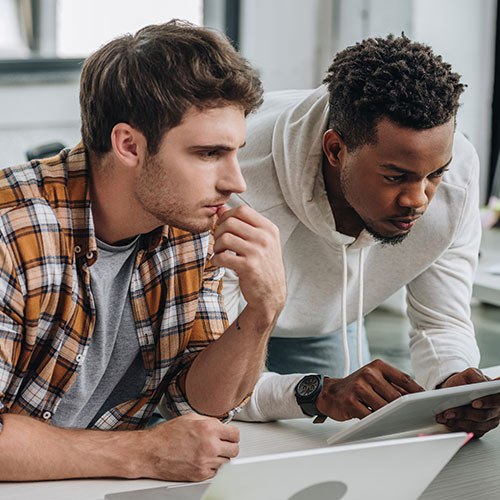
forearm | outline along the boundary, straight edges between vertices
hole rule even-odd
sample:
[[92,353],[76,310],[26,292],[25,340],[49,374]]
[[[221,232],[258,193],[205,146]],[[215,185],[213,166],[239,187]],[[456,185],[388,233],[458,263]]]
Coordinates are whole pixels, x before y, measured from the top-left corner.
[[133,455],[139,447],[139,443],[134,444],[140,431],[100,431],[63,429],[48,425],[29,417],[11,414],[2,415],[3,427],[0,433],[0,481],[22,481],[93,477],[122,477],[127,478],[140,477],[141,473],[134,464]]
[[218,340],[202,351],[196,358],[188,373],[186,380],[186,388],[187,398],[191,406],[199,413],[217,416],[225,413],[239,404],[253,389],[263,369],[267,350],[268,340],[278,316],[277,312],[256,311],[248,305],[235,321]]
[[295,388],[298,382],[303,378],[304,374],[293,374],[281,375],[277,373],[269,372],[263,372],[260,377],[249,401],[235,417],[236,420],[252,422],[265,422],[278,419],[305,418],[305,416],[297,402],[295,395]]

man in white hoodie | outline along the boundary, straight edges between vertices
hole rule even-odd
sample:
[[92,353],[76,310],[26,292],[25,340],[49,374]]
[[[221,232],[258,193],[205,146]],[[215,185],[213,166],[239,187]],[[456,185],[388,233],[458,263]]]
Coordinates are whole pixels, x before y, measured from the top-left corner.
[[[459,76],[429,48],[403,37],[366,40],[337,54],[321,87],[315,90],[287,91],[268,94],[260,111],[248,121],[246,146],[239,155],[248,191],[233,196],[233,205],[248,204],[279,226],[287,277],[288,299],[274,330],[269,352],[274,353],[286,344],[286,356],[296,372],[319,372],[313,376],[264,374],[240,418],[252,420],[323,414],[339,420],[365,416],[406,392],[422,390],[410,377],[378,359],[351,374],[347,324],[358,321],[358,366],[364,365],[361,319],[404,285],[407,291],[411,357],[416,380],[426,389],[483,381],[487,379],[478,369],[479,354],[470,317],[471,292],[480,239],[477,154],[464,136],[455,130],[456,113],[464,86]],[[438,420],[454,430],[473,431],[478,437],[499,424],[500,395],[439,415]],[[224,294],[230,319],[234,318],[240,302],[237,277],[229,271],[224,281]],[[330,352],[341,349],[345,362],[344,373],[323,377],[322,367],[332,359]]]

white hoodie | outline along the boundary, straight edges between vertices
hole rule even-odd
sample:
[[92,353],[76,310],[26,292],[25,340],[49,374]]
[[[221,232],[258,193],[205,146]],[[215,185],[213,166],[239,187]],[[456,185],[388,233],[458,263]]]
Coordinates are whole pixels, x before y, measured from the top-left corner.
[[[455,135],[452,161],[427,211],[403,242],[394,246],[380,244],[365,230],[356,239],[338,232],[326,193],[322,173],[322,136],[328,125],[328,95],[324,86],[315,90],[283,91],[266,94],[264,104],[257,114],[249,117],[246,145],[240,152],[240,163],[248,187],[245,193],[232,196],[231,205],[248,204],[279,226],[287,280],[288,298],[272,335],[280,337],[304,337],[330,334],[370,312],[404,285],[407,290],[407,312],[411,323],[410,342],[412,363],[417,381],[427,388],[433,388],[451,374],[479,364],[479,354],[470,317],[470,299],[480,240],[480,229],[478,191],[479,165],[474,148],[459,132]],[[293,388],[302,375],[278,376],[274,374],[265,374],[240,418],[260,420],[300,416],[300,410],[293,412]],[[241,308],[237,277],[228,270],[224,279],[224,297],[230,320],[234,319]],[[284,397],[281,410],[278,406],[280,397]]]

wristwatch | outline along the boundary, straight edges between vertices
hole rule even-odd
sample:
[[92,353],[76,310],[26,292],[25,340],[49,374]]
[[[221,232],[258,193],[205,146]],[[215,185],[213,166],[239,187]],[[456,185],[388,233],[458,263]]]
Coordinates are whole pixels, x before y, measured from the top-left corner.
[[311,416],[325,416],[316,408],[316,400],[321,391],[323,386],[324,376],[317,374],[311,374],[303,377],[298,383],[295,388],[295,397],[304,414]]

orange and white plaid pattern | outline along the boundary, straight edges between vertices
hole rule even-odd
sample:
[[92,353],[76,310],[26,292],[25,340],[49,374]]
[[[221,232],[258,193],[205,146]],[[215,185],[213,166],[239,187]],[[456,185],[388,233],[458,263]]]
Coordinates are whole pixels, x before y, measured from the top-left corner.
[[[89,268],[98,257],[89,196],[89,175],[84,147],[80,144],[72,150],[64,150],[56,157],[40,160],[0,171],[0,414],[8,412],[28,415],[49,422],[66,390],[70,387],[85,356],[94,331],[96,312],[91,290]],[[211,232],[195,234],[166,226],[142,236],[130,287],[130,296],[136,328],[147,376],[142,393],[137,398],[106,411],[93,427],[100,429],[131,429],[145,427],[163,392],[174,414],[191,411],[184,394],[185,375],[196,355],[225,331],[228,323],[221,296],[223,271],[210,265],[206,257],[212,253],[213,237]]]

